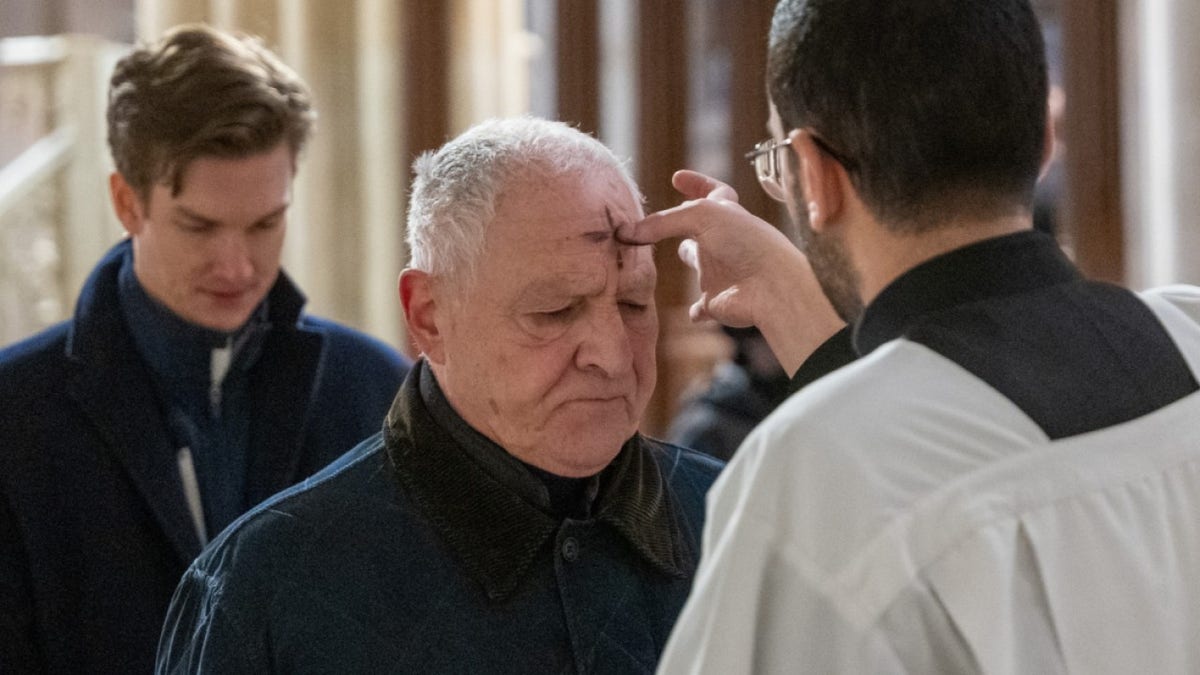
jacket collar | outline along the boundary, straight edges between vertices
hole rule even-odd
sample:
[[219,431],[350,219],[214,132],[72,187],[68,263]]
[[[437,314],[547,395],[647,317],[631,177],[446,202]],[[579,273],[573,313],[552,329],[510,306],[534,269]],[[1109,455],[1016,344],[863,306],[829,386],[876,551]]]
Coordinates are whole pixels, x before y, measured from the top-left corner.
[[[66,355],[73,368],[66,387],[124,468],[182,560],[189,563],[201,550],[183,494],[174,446],[166,424],[164,409],[149,368],[140,357],[133,338],[123,318],[118,299],[118,274],[123,258],[130,253],[131,243],[126,239],[112,248],[95,268],[82,289],[67,339]],[[252,454],[247,474],[247,495],[252,504],[294,482],[307,412],[287,407],[299,397],[308,404],[323,341],[319,334],[295,329],[305,298],[282,272],[268,296],[272,329],[250,382],[250,398],[255,408],[251,431]]]
[[1039,232],[1031,230],[984,240],[938,256],[907,271],[886,287],[865,310],[853,333],[854,349],[864,356],[888,341],[901,337],[923,317],[936,312],[970,303],[1029,291],[1047,286],[1075,281],[1083,278],[1062,252],[1053,238]]
[[207,395],[212,377],[212,352],[218,348],[232,348],[231,373],[246,372],[253,366],[261,350],[263,338],[271,326],[266,320],[269,302],[264,299],[241,328],[230,332],[209,329],[186,320],[149,295],[136,277],[133,267],[132,254],[123,257],[118,274],[118,296],[125,323],[130,330],[140,355],[161,382],[175,395]]
[[[124,238],[111,248],[88,276],[76,305],[74,319],[68,336],[67,355],[75,360],[87,361],[104,358],[113,347],[110,337],[118,329],[128,335],[120,309],[118,291],[120,270],[126,256],[132,255],[132,241]],[[295,327],[299,321],[307,298],[282,269],[266,298],[267,311],[265,321],[273,325]]]
[[[449,405],[426,362],[422,359],[412,368],[387,416],[384,439],[397,479],[427,519],[493,601],[503,601],[515,591],[537,556],[561,524],[551,513],[546,488],[509,453],[466,424]],[[684,577],[693,570],[695,559],[676,523],[665,479],[643,436],[635,435],[624,445],[615,460],[599,474],[592,520],[608,525],[628,541],[640,557],[667,576]]]

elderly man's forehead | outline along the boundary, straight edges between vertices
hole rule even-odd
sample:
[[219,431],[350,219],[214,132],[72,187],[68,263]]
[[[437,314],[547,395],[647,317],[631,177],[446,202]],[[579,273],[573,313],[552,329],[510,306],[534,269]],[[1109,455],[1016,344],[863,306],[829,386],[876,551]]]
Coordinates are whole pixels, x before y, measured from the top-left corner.
[[615,169],[598,171],[528,172],[518,174],[507,181],[497,200],[494,218],[487,228],[488,247],[515,246],[527,251],[522,257],[528,262],[529,256],[544,250],[557,255],[583,254],[592,246],[616,247],[616,228],[641,220],[643,215],[635,191]]
[[580,236],[595,243],[601,243],[614,239],[617,228],[634,222],[635,218],[605,204],[602,219],[594,216],[582,219],[583,231]]
[[615,232],[618,227],[638,221],[641,215],[606,203],[602,206],[586,210],[569,209],[561,211],[549,209],[545,212],[532,211],[521,219],[525,226],[514,233],[518,238],[539,238],[547,236],[548,231],[553,239],[580,239],[592,243],[604,243],[615,239]]

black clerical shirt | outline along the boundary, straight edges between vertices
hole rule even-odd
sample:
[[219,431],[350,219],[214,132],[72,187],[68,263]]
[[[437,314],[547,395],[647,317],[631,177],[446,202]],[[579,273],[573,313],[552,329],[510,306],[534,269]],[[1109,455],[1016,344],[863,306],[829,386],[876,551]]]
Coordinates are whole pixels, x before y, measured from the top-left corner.
[[1062,438],[1112,426],[1152,412],[1197,390],[1197,383],[1179,351],[1153,313],[1132,292],[1113,285],[1084,279],[1050,237],[1031,230],[977,242],[926,261],[897,278],[872,301],[855,327],[844,329],[824,343],[792,378],[796,389],[893,339],[901,337],[923,345],[952,360],[1003,394],[1038,424],[1050,438]]

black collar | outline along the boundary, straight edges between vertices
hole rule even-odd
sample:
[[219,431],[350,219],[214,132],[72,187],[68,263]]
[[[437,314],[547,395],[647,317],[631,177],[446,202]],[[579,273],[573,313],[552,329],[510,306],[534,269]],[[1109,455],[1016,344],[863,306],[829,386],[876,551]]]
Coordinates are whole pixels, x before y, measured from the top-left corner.
[[864,356],[888,341],[901,337],[923,317],[939,311],[979,301],[1026,292],[1047,286],[1075,281],[1083,277],[1061,251],[1054,239],[1044,234],[1030,230],[985,240],[938,256],[907,271],[885,288],[869,305],[854,330],[853,339],[855,350]]
[[[555,534],[561,521],[551,514],[548,494],[543,484],[505,450],[466,424],[445,399],[427,363],[422,359],[413,366],[389,412],[384,431],[387,450],[399,482],[491,599],[502,602],[518,587],[539,552]],[[596,478],[596,497],[593,504],[593,520],[612,526],[647,562],[666,575],[683,577],[693,569],[696,558],[677,528],[665,479],[644,438],[637,434],[624,444],[617,457]]]

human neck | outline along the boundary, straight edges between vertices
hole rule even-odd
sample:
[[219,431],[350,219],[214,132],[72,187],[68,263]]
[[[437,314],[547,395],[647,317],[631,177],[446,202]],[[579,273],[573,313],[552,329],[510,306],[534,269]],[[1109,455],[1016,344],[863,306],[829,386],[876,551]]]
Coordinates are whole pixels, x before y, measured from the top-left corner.
[[859,230],[857,241],[851,243],[850,250],[857,252],[856,261],[860,275],[860,294],[864,305],[869,305],[880,292],[905,272],[935,257],[981,241],[1030,229],[1032,224],[1029,214],[1017,214],[985,220],[958,221],[932,230],[918,233],[896,232],[879,223],[871,223]]

